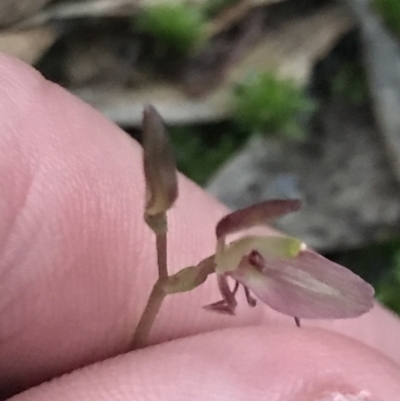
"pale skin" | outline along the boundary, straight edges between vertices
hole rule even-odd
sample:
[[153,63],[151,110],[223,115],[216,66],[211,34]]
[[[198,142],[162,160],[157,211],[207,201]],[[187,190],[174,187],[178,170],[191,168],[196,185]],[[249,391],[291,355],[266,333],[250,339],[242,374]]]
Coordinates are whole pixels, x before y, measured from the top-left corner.
[[[57,86],[46,81],[33,69],[19,61],[2,55],[0,59],[0,218],[0,389],[3,396],[25,388],[30,390],[15,397],[14,401],[168,400],[262,400],[317,401],[336,393],[359,395],[361,399],[398,401],[400,392],[400,320],[379,306],[361,318],[339,321],[302,321],[302,328],[298,329],[291,318],[276,313],[263,304],[250,309],[240,289],[236,317],[224,316],[206,311],[200,307],[220,299],[215,277],[211,276],[206,283],[193,292],[171,296],[164,302],[149,339],[150,344],[160,344],[116,358],[112,357],[127,351],[135,327],[157,275],[154,237],[143,221],[144,185],[139,146],[98,113]],[[169,263],[172,272],[199,261],[213,252],[215,247],[214,224],[228,211],[188,180],[180,178],[180,198],[170,214]],[[34,388],[39,383],[79,368],[84,368],[53,382]]]

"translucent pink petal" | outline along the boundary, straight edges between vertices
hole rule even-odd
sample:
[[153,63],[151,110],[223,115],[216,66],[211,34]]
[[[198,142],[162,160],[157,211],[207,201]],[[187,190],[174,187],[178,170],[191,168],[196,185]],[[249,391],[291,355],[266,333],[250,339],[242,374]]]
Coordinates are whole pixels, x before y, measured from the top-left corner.
[[232,277],[246,286],[262,301],[274,309],[284,314],[301,318],[348,318],[358,316],[370,310],[373,306],[374,289],[358,276],[346,268],[335,263],[310,250],[303,250],[296,258],[273,260],[260,256],[261,263],[256,266],[244,260],[239,269],[229,273]]
[[217,238],[258,225],[262,225],[291,212],[297,211],[301,205],[300,201],[295,199],[278,199],[276,200],[268,200],[240,210],[231,213],[220,220],[216,227],[216,232]]

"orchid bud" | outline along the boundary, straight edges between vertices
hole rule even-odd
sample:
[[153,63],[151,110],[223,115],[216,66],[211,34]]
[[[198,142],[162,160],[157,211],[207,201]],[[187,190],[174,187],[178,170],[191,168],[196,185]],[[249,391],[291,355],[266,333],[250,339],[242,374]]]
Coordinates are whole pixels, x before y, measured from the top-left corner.
[[168,138],[163,120],[154,107],[149,105],[144,108],[142,127],[143,131],[144,170],[146,189],[145,220],[151,227],[159,232],[166,230],[166,221],[164,228],[163,216],[168,209],[173,205],[178,195],[177,174],[175,161],[171,147]]

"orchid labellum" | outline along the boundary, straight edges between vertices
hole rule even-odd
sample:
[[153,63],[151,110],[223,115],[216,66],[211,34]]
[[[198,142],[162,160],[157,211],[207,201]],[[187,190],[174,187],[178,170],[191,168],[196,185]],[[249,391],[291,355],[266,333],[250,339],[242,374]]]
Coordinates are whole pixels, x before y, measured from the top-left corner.
[[[227,235],[256,225],[260,225],[299,208],[301,203],[296,200],[271,200],[231,213],[220,221],[216,227],[217,241],[217,251],[215,255],[215,270],[223,300],[207,306],[207,309],[225,313],[234,314],[236,303],[235,297],[239,283],[244,286],[247,300],[252,307],[255,303],[249,292],[273,309],[284,314],[294,317],[298,326],[301,318],[320,318],[335,319],[356,317],[370,310],[373,305],[374,290],[368,283],[348,269],[328,260],[310,249],[302,242],[292,237],[279,235],[273,236],[246,236],[227,245],[225,241]],[[235,288],[231,291],[227,281],[229,277],[237,281]]]

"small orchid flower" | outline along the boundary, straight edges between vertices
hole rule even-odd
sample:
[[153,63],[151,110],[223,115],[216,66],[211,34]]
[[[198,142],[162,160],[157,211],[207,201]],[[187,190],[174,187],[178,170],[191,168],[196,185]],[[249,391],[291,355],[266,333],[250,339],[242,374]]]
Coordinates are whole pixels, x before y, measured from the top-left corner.
[[[289,236],[247,236],[226,245],[225,240],[227,235],[255,225],[259,225],[299,208],[301,203],[296,200],[271,200],[229,214],[219,222],[216,229],[217,239],[217,251],[215,255],[215,270],[223,300],[207,306],[206,309],[233,315],[237,304],[235,297],[239,283],[244,287],[248,304],[254,307],[255,301],[250,295],[250,290],[259,299],[277,311],[295,318],[296,324],[300,325],[300,318],[322,318],[335,319],[356,317],[365,313],[373,307],[374,290],[368,283],[348,269],[328,260],[310,249],[302,242]],[[227,280],[229,276],[236,281],[235,288],[231,291]]]
[[[300,208],[300,200],[269,200],[229,214],[220,220],[216,227],[217,244],[216,253],[204,259],[196,265],[187,267],[170,276],[168,272],[167,259],[167,212],[173,205],[178,195],[177,173],[173,154],[162,118],[152,106],[146,106],[143,115],[143,152],[146,193],[144,220],[153,231],[156,239],[158,278],[153,287],[145,308],[136,327],[132,341],[132,349],[144,347],[165,296],[193,290],[205,282],[209,275],[216,273],[218,285],[223,299],[204,308],[233,315],[237,305],[236,294],[241,284],[244,289],[247,302],[250,306],[256,306],[256,301],[251,292],[259,299],[277,311],[295,318],[296,324],[300,326],[300,318],[346,318],[359,316],[372,308],[374,292],[372,287],[351,271],[317,254],[298,239],[285,235],[262,236],[258,235],[248,235],[226,244],[227,236],[255,226],[262,225]],[[228,282],[229,277],[235,281],[235,287],[231,289]]]

